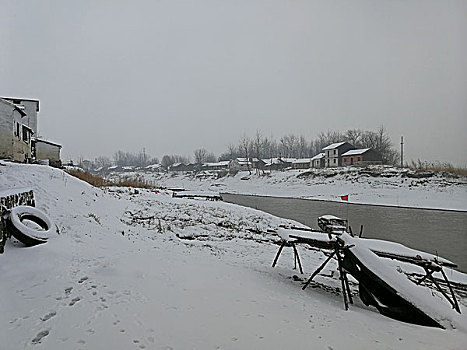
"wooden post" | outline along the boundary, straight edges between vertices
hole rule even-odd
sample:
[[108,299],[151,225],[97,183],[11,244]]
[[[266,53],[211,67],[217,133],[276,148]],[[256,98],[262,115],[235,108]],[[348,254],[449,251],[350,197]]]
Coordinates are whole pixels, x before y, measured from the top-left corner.
[[450,291],[455,305],[454,306],[457,312],[460,313],[461,313],[460,308],[454,293],[450,283],[445,274],[444,270],[441,267],[441,272],[448,286]]
[[316,269],[305,284],[302,288],[302,290],[306,289],[306,287],[310,284],[312,280],[325,266],[331,259],[334,256],[335,252],[333,252],[324,262],[323,264]]
[[[455,301],[451,300],[451,298],[444,292],[439,284],[433,277],[430,273],[429,276],[429,277],[434,284],[435,284],[438,289],[443,295],[451,304],[456,311],[460,313],[460,310],[456,299],[454,298]],[[428,275],[428,271],[426,267],[424,267],[424,268]],[[443,274],[444,276],[444,273]]]
[[296,270],[296,263],[298,260],[298,263],[301,274],[303,274],[303,271],[301,263],[299,256],[298,251],[294,243],[292,243],[292,245],[294,252],[295,268]]
[[347,293],[349,300],[350,304],[353,304],[353,301],[350,289],[348,279],[347,274],[344,270],[345,286],[346,284]]
[[284,240],[280,247],[273,262],[272,267],[276,267],[275,266],[280,255],[282,250],[286,244],[286,240],[285,242]]
[[363,237],[362,236],[363,230],[363,223],[360,228],[359,238]]
[[348,310],[349,306],[348,305],[346,289],[344,277],[343,273],[344,274],[342,266],[342,260],[338,250],[339,248],[336,244],[335,251],[338,262],[338,266],[340,275],[342,290],[343,298],[344,300],[345,310]]

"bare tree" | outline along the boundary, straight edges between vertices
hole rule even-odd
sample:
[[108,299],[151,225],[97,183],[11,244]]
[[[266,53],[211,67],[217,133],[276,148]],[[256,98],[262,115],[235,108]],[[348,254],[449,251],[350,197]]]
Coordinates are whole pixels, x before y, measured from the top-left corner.
[[250,161],[249,163],[250,148],[252,143],[249,138],[245,135],[240,139],[239,143],[240,143],[239,147],[245,158],[247,163],[247,167],[250,175],[251,175],[251,170],[249,165]]
[[351,144],[355,147],[360,147],[361,143],[361,139],[363,132],[361,129],[350,129],[346,131],[344,135],[344,140]]
[[206,158],[208,154],[208,152],[206,149],[202,148],[198,149],[197,148],[194,152],[194,160],[196,164],[203,164],[205,161],[206,163]]
[[112,165],[112,162],[110,158],[105,156],[100,156],[96,158],[95,157],[94,164],[96,168],[103,168],[108,167]]

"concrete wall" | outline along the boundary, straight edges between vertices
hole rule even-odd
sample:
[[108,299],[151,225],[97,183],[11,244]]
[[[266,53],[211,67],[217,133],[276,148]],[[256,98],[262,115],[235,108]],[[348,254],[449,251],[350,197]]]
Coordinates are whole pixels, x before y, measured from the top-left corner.
[[39,160],[43,160],[47,159],[51,161],[60,161],[60,150],[61,148],[59,146],[50,144],[39,140],[37,140],[35,145],[36,149],[36,159]]
[[[31,159],[31,139],[29,135],[28,137],[28,141],[23,141],[23,135],[24,131],[21,123],[20,128],[20,133],[19,137],[14,136],[12,139],[13,141],[12,150],[13,156],[13,160],[21,162],[24,162]],[[14,126],[15,131],[16,130],[16,126]]]
[[[31,159],[31,140],[30,129],[23,128],[23,125],[28,125],[28,118],[21,113],[15,106],[11,104],[12,100],[6,100],[0,99],[0,158],[9,159],[21,162]],[[34,111],[35,118],[32,118],[37,122],[37,111],[36,113],[37,103],[29,103],[28,108]],[[24,141],[24,136],[26,136],[26,141]]]
[[23,123],[31,128],[37,137],[37,126],[38,124],[37,120],[39,107],[39,100],[23,100],[20,98],[4,98],[8,101],[24,107],[24,112],[26,113],[26,117],[23,118]]
[[25,124],[29,126],[33,131],[35,136],[37,136],[38,132],[37,127],[38,123],[37,121],[38,111],[37,113],[38,105],[39,101],[23,101],[22,99],[21,103],[24,107],[24,112],[26,113],[26,117],[22,120],[27,119],[26,120]]
[[28,142],[23,141],[23,124],[25,119],[15,107],[10,104],[0,100],[0,158],[10,159],[22,162],[31,158],[31,148],[29,130],[28,133]]
[[4,158],[13,159],[13,151],[12,147],[13,143],[13,120],[14,108],[10,105],[0,100],[0,158]]

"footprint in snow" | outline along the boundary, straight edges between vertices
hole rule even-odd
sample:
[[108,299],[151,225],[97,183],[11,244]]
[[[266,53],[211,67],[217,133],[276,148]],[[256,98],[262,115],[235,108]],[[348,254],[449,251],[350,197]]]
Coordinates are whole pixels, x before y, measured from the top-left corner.
[[81,300],[80,297],[77,297],[73,298],[69,304],[69,306],[73,306],[74,305]]
[[55,316],[56,316],[56,312],[54,311],[52,312],[51,312],[40,318],[41,320],[45,322],[46,321]]
[[80,284],[84,282],[89,279],[87,276],[85,276],[81,278],[78,282]]
[[32,344],[37,344],[41,343],[42,339],[47,336],[49,335],[49,330],[44,330],[40,332],[31,340]]

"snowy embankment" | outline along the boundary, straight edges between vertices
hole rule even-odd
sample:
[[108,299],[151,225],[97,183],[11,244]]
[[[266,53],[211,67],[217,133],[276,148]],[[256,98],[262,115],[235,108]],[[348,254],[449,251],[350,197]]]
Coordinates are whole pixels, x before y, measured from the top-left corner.
[[[317,276],[314,284],[304,291],[300,288],[307,275],[326,258],[320,251],[299,248],[305,272],[302,276],[293,268],[293,257],[290,249],[285,249],[275,269],[270,266],[278,247],[278,236],[271,232],[281,224],[298,224],[260,212],[226,203],[181,199],[144,190],[137,193],[114,188],[101,190],[76,179],[59,170],[41,166],[0,163],[0,192],[19,187],[33,188],[36,198],[36,206],[46,212],[57,225],[60,232],[43,245],[24,249],[20,243],[10,240],[0,258],[0,340],[2,349],[246,349],[314,348],[319,349],[464,349],[467,342],[467,333],[457,320],[452,324],[455,329],[443,330],[417,326],[392,320],[365,306],[356,298],[349,311],[344,311],[337,276],[333,262]],[[355,295],[358,287],[352,283],[352,290]],[[460,323],[467,324],[463,313]],[[462,298],[462,309],[467,308]]]
[[[349,203],[386,205],[391,206],[443,209],[467,211],[467,177],[458,177],[444,173],[419,172],[391,167],[380,167],[366,168],[351,168],[275,171],[267,175],[250,174],[246,171],[241,172],[234,176],[226,176],[218,179],[216,175],[209,176],[205,173],[197,176],[187,175],[161,174],[139,173],[147,179],[155,182],[161,186],[172,187],[181,187],[191,190],[195,190],[286,197],[303,198],[333,201],[341,201],[340,196],[349,194]],[[124,173],[125,176],[134,176],[138,173]],[[112,176],[123,176],[116,174]]]

